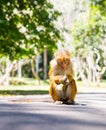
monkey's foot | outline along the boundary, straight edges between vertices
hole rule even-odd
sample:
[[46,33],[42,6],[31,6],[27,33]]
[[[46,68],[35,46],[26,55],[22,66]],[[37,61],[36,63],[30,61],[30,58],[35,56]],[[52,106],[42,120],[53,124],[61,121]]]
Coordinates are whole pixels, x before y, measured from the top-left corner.
[[61,101],[55,101],[56,106],[57,105],[60,105],[64,103]]
[[72,105],[76,104],[75,103],[75,101],[69,99],[69,100],[66,101],[65,104]]

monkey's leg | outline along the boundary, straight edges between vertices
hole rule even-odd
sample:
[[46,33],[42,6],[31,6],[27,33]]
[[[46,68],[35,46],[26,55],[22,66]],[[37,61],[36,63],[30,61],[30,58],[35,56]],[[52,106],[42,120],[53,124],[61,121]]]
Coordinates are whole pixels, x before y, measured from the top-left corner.
[[69,98],[66,103],[69,104],[74,104],[76,102],[74,100],[77,93],[77,88],[75,80],[73,79],[70,83],[67,88],[66,94],[68,97]]
[[60,101],[60,93],[57,87],[57,84],[53,81],[51,81],[50,86],[49,93],[56,104],[62,104],[62,101]]

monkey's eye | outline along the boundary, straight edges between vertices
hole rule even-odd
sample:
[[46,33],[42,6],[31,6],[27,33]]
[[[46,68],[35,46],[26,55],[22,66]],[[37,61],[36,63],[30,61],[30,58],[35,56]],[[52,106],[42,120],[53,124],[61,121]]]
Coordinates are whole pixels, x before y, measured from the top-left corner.
[[68,64],[70,60],[68,59],[67,59],[63,62],[67,64]]
[[61,60],[63,61],[59,60],[56,62],[61,65],[64,64],[69,64],[69,60]]

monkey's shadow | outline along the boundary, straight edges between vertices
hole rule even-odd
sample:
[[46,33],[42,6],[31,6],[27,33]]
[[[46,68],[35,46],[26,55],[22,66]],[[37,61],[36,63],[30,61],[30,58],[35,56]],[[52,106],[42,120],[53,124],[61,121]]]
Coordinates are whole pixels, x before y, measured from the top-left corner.
[[[86,103],[78,103],[77,101],[76,103],[73,104],[72,105],[78,105],[78,106],[86,106],[87,104]],[[71,105],[71,104],[70,104]]]
[[[62,104],[60,104],[60,105],[71,105],[71,106],[85,106],[88,105],[86,103],[79,103],[79,102],[75,102],[74,104],[67,104],[67,103],[62,103]],[[59,105],[59,104],[58,105]]]
[[58,102],[54,102],[51,98],[50,100],[45,100],[44,102],[54,103],[56,105],[62,105],[60,106],[65,105],[70,106],[68,105],[75,106],[86,106],[88,104],[86,103],[81,103],[79,102],[81,101],[72,103],[60,102],[62,101]]

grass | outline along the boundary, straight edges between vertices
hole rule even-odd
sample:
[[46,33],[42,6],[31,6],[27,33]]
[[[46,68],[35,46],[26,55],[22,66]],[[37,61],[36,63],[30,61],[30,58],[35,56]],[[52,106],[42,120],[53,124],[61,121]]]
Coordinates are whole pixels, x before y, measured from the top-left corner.
[[46,90],[0,90],[0,95],[36,95],[40,94],[40,95],[44,94],[48,94],[48,91]]
[[80,86],[91,87],[98,88],[98,87],[102,88],[106,88],[106,80],[102,80],[99,84],[95,83],[91,82],[93,83],[87,82],[77,81],[78,86],[79,86],[82,87]]
[[82,93],[87,92],[105,92],[106,94],[106,80],[101,81],[98,85],[97,83],[92,83],[86,82],[84,83],[80,81],[77,81],[78,92],[84,92]]
[[10,85],[8,86],[6,85],[0,86],[0,95],[29,95],[42,94],[46,94],[50,93],[48,92],[49,88],[49,80],[42,80],[41,79],[40,84],[39,84],[38,80],[27,78],[23,78],[19,79],[15,78],[12,78],[10,81]]
[[[11,85],[9,86],[3,85],[5,86],[0,86],[0,95],[31,95],[44,94],[48,94],[49,92],[48,93],[49,89],[49,80],[41,80],[39,85],[39,82],[37,80],[30,78],[32,79],[28,78],[23,78],[19,79],[15,78],[13,80],[13,77],[10,81]],[[96,91],[100,92],[101,91],[105,91],[106,93],[106,80],[104,81],[102,81],[99,85],[95,83],[84,83],[80,81],[77,81],[78,91],[79,92],[85,92]]]

